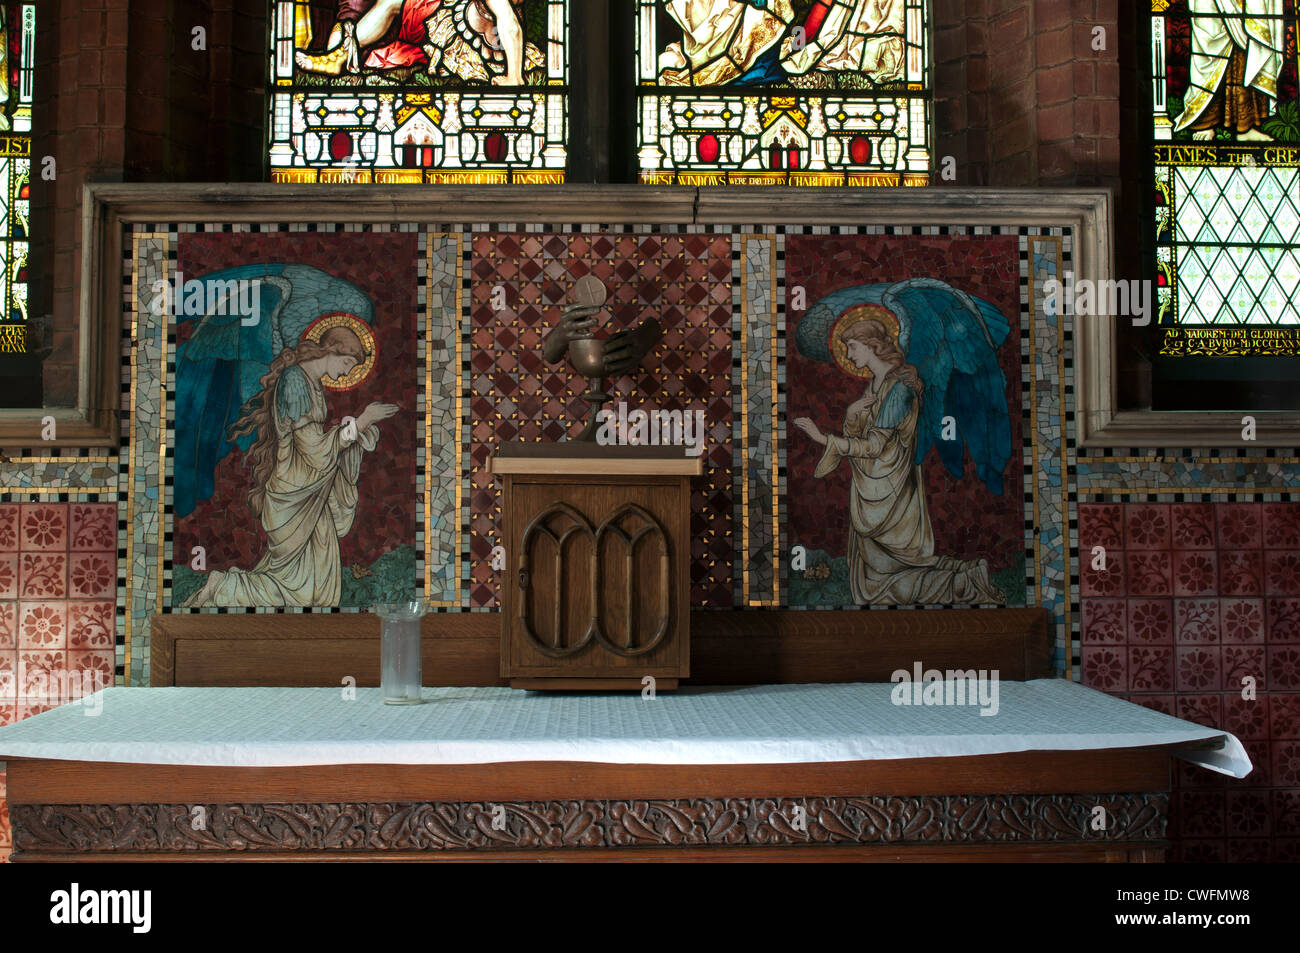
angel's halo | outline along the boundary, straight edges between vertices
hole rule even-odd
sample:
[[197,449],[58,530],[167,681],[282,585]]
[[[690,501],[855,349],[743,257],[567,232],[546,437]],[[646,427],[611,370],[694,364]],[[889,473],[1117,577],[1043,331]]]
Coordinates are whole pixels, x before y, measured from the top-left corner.
[[345,377],[338,379],[326,377],[322,379],[321,384],[325,389],[339,392],[352,390],[360,386],[371,374],[376,364],[377,356],[377,342],[372,328],[358,317],[344,312],[337,312],[323,315],[311,324],[303,333],[302,340],[308,340],[318,344],[326,332],[335,327],[346,327],[357,336],[367,354],[366,361],[358,365]]
[[874,376],[869,368],[856,366],[848,357],[846,344],[842,335],[855,325],[868,321],[876,321],[883,324],[897,346],[901,330],[901,325],[896,315],[888,309],[878,304],[863,304],[848,308],[838,317],[832,326],[828,338],[828,344],[835,362],[847,375],[868,381]]

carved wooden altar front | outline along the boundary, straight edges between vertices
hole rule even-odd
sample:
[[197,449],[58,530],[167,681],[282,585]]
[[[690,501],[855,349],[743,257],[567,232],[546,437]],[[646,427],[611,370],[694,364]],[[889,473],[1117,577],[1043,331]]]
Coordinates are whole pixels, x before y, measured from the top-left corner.
[[501,674],[518,688],[643,689],[646,677],[654,678],[656,690],[673,688],[690,673],[689,604],[690,477],[702,471],[699,459],[686,457],[680,448],[607,447],[594,444],[563,443],[500,447],[491,464],[503,481],[503,532],[506,543],[501,620]]

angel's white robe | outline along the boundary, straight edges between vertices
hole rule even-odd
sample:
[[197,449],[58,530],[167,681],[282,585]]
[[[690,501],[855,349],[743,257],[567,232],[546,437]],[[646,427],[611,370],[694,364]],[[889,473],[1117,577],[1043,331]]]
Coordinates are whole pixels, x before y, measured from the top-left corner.
[[[341,571],[339,538],[351,531],[359,499],[358,482],[363,454],[376,448],[380,430],[372,424],[349,442],[340,424],[325,430],[326,410],[323,386],[295,366],[284,370],[270,399],[278,443],[276,467],[267,481],[261,521],[268,541],[267,552],[252,570],[213,571],[216,585],[205,605],[246,607],[319,606],[337,605],[341,597]],[[291,389],[296,398],[287,399],[281,389]],[[309,395],[309,405],[305,405],[304,384]]]
[[1196,122],[1220,92],[1233,54],[1245,57],[1243,86],[1255,89],[1276,101],[1278,79],[1282,66],[1283,30],[1283,0],[1189,0],[1189,13],[1201,15],[1191,17],[1192,34],[1189,84],[1182,114],[1176,121],[1175,130],[1180,131]]
[[848,573],[853,600],[860,605],[951,604],[1002,603],[1006,596],[989,581],[987,560],[962,560],[952,556],[936,556],[934,536],[926,502],[922,467],[914,462],[921,400],[897,376],[897,369],[885,378],[874,398],[865,397],[848,409],[843,436],[828,435],[825,451],[813,474],[820,479],[833,472],[844,458],[850,462],[852,482],[849,505],[851,522],[847,554]]
[[830,9],[815,38],[796,40],[793,34],[795,16],[789,0],[769,0],[762,10],[739,0],[668,0],[664,8],[683,30],[683,41],[667,45],[658,60],[660,82],[666,85],[721,85],[730,83],[748,71],[776,42],[781,41],[780,64],[788,74],[800,75],[813,70],[866,72],[878,84],[903,78],[905,0],[841,0]]

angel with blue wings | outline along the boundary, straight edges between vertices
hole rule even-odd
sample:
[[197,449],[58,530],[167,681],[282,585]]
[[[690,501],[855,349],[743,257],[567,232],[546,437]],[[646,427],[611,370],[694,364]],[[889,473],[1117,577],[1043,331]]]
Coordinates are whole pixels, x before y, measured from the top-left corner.
[[353,390],[372,373],[376,360],[373,301],[354,285],[314,267],[290,263],[239,266],[205,277],[208,288],[236,288],[240,282],[258,281],[258,320],[248,323],[235,307],[208,305],[189,339],[177,349],[177,373],[174,514],[179,521],[214,493],[215,467],[238,446],[251,476],[247,504],[265,532],[267,549],[256,566],[213,571],[183,606],[276,607],[338,605],[342,589],[339,539],[351,532],[360,497],[358,485],[363,455],[375,449],[381,436],[377,424],[399,412],[397,404],[371,403],[356,417],[329,426],[326,393]]
[[922,462],[932,446],[951,475],[961,478],[968,449],[981,479],[995,495],[1003,494],[1003,471],[1013,452],[1005,380],[996,353],[1010,331],[1008,321],[992,304],[964,293],[937,279],[915,278],[892,284],[867,285],[835,292],[815,304],[799,322],[795,343],[803,357],[838,365],[846,373],[869,381],[862,397],[847,409],[842,435],[826,434],[809,418],[795,419],[794,425],[826,449],[813,474],[822,479],[847,460],[851,469],[850,522],[847,559],[852,597],[857,604],[973,604],[1006,602],[1003,592],[990,581],[987,560],[936,555],[933,530],[926,502]]

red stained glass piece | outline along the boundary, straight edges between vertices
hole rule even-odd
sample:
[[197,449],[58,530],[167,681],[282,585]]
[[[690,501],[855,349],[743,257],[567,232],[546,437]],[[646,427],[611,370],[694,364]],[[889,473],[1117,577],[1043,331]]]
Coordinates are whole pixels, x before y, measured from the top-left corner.
[[507,149],[507,143],[505,135],[499,132],[493,132],[486,137],[485,144],[485,154],[488,161],[495,162],[505,161]]
[[338,130],[331,135],[329,142],[329,149],[331,157],[337,161],[345,160],[353,154],[353,144],[351,135],[347,131]]
[[854,137],[850,144],[850,156],[853,163],[857,165],[865,165],[870,161],[872,150],[870,141],[865,136],[859,135]]
[[720,144],[717,136],[710,134],[705,134],[699,140],[697,146],[697,152],[701,161],[705,163],[714,163],[718,160],[720,153]]

